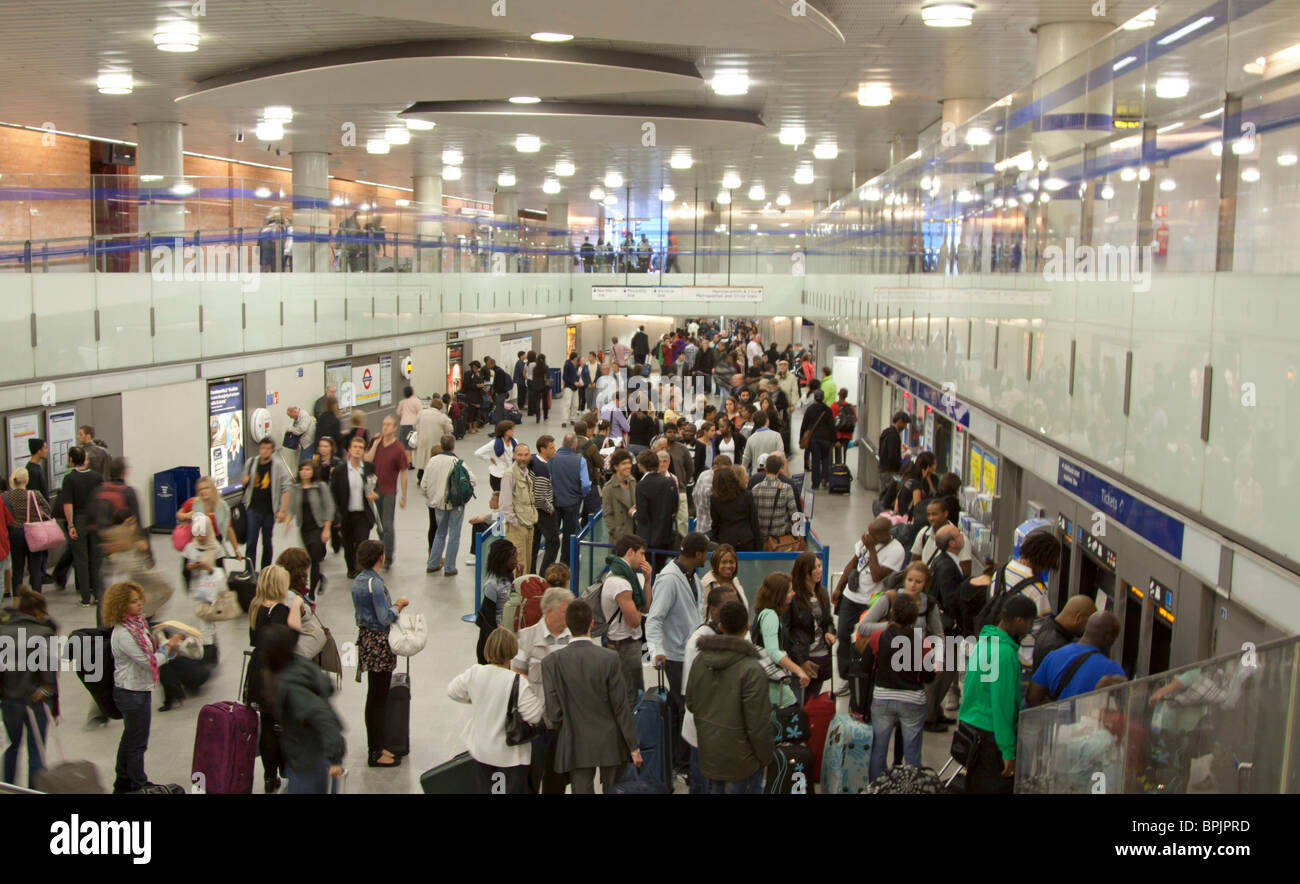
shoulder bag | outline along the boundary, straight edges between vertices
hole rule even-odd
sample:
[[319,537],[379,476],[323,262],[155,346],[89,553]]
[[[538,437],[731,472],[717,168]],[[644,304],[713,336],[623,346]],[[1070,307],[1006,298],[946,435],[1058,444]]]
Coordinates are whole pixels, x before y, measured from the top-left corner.
[[301,616],[301,629],[295,649],[298,655],[311,659],[315,659],[323,653],[328,637],[324,627],[305,598],[302,601]]
[[23,527],[24,540],[28,550],[32,552],[44,551],[53,548],[64,541],[64,533],[53,518],[45,516],[37,505],[37,518],[34,522],[31,517],[31,510],[35,495],[35,491],[27,491],[26,521]]
[[541,721],[534,723],[527,722],[519,711],[517,706],[520,683],[520,675],[516,673],[513,680],[506,716],[506,743],[510,746],[516,746],[529,743],[546,732],[546,725]]
[[805,450],[809,447],[813,434],[820,423],[824,418],[827,412],[823,412],[809,429],[802,434],[799,441],[800,448]]
[[[806,550],[807,545],[805,540],[787,531],[779,536],[767,536],[763,542],[763,550],[769,552],[802,552]],[[780,487],[773,501],[772,512],[774,518],[780,497]]]

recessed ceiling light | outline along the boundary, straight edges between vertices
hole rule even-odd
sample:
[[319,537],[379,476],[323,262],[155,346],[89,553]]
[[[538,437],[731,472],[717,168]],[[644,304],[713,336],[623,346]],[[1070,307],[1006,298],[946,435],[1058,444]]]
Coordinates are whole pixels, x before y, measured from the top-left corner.
[[186,20],[179,20],[162,24],[153,36],[155,45],[160,51],[175,52],[192,52],[197,51],[199,42],[199,35],[196,23]]
[[731,203],[731,195],[729,190],[723,190],[717,195],[716,202],[725,205]]
[[1243,70],[1247,73],[1258,75],[1262,75],[1265,71],[1267,64],[1267,57],[1260,56],[1253,61],[1248,63],[1243,66]]
[[1039,195],[1038,199],[1040,203],[1048,203],[1051,199],[1051,195],[1047,193],[1044,193]]
[[617,196],[614,194],[607,194],[603,200],[603,204],[607,206],[612,206],[617,204],[618,200]]
[[662,202],[670,202],[674,200],[676,196],[675,192],[671,186],[664,185],[659,194],[659,200]]
[[928,176],[923,176],[920,181],[920,186],[922,190],[929,191],[932,185],[932,179]]
[[426,131],[434,129],[436,125],[433,121],[409,117],[404,120],[407,128],[414,131]]
[[1145,167],[1139,169],[1138,175],[1138,179],[1144,182],[1149,180],[1151,176],[1151,173],[1149,169]]
[[992,201],[993,206],[999,208],[1003,206],[1005,201],[1002,196],[995,196]]
[[809,184],[813,182],[815,178],[814,171],[811,166],[802,166],[795,171],[793,179],[796,183],[803,184]]
[[287,123],[292,121],[293,117],[293,109],[289,106],[268,106],[263,109],[262,118],[269,121],[278,121],[282,123]]
[[1184,97],[1190,92],[1190,82],[1189,77],[1178,75],[1158,77],[1155,87],[1155,93],[1158,98],[1167,99],[1175,99]]
[[888,106],[892,100],[892,90],[890,86],[885,84],[864,84],[859,86],[858,97],[858,102],[861,106],[874,107]]
[[1241,172],[1241,176],[1242,180],[1251,183],[1259,181],[1261,176],[1260,170],[1256,167],[1246,167]]
[[620,173],[613,171],[609,171],[605,177],[604,182],[605,187],[611,189],[617,189],[623,187],[624,180]]
[[1112,71],[1117,72],[1137,61],[1137,56],[1133,55],[1129,55],[1112,65]]
[[403,126],[390,126],[385,129],[385,140],[391,145],[408,145],[411,139],[410,130]]
[[957,201],[960,203],[968,203],[974,199],[973,195],[969,190],[963,189],[957,193]]
[[511,172],[503,172],[498,175],[497,182],[498,186],[504,188],[514,187],[516,184],[516,176]]
[[1127,30],[1135,30],[1142,29],[1154,26],[1157,18],[1157,9],[1153,7],[1145,10],[1123,24],[1121,28]]
[[394,201],[394,204],[398,207],[408,207],[410,204],[410,200],[403,198],[399,198]]
[[977,127],[969,130],[966,135],[966,143],[971,146],[985,146],[993,142],[993,134],[986,129]]
[[838,155],[838,146],[834,143],[821,143],[815,146],[813,153],[816,159],[827,160],[834,160]]
[[1161,191],[1170,192],[1176,189],[1176,181],[1171,178],[1165,178],[1159,182],[1159,188]]
[[1288,152],[1277,155],[1276,161],[1279,166],[1288,167],[1296,165],[1298,158],[1296,153],[1292,152]]
[[670,167],[674,169],[683,170],[687,170],[691,168],[693,164],[693,157],[688,153],[675,153],[670,159]]
[[523,105],[540,103],[540,97],[532,96],[514,96],[509,98],[509,103]]
[[865,188],[863,195],[863,199],[869,202],[873,202],[880,201],[882,197],[882,192],[879,187],[869,186]]
[[560,160],[555,163],[555,174],[560,177],[568,177],[574,175],[576,171],[575,165],[569,161]]
[[1108,200],[1113,199],[1115,195],[1115,191],[1112,185],[1105,183],[1099,191],[1099,196],[1104,200]]
[[185,196],[195,192],[195,187],[190,184],[182,182],[171,187],[171,192],[177,195]]
[[543,187],[543,192],[549,194],[558,194],[561,190],[561,186],[559,180],[552,178],[548,178],[544,180]]
[[776,199],[776,205],[783,207],[788,207],[791,203],[791,199],[788,194],[782,192]]
[[118,95],[131,94],[133,90],[133,75],[129,72],[106,72],[98,75],[97,82],[98,93],[110,95]]
[[758,229],[758,225],[756,223],[752,223],[748,226],[750,231],[755,231]]
[[755,184],[749,189],[748,198],[752,201],[764,201],[766,198],[765,188],[760,184]]
[[806,134],[805,129],[801,126],[787,126],[780,129],[779,139],[781,144],[796,147],[804,143]]
[[724,175],[722,182],[722,186],[728,190],[734,190],[741,187],[742,181],[739,175],[733,172],[729,172]]
[[385,139],[379,138],[368,140],[366,144],[366,151],[371,154],[381,155],[388,154],[391,149],[390,145]]
[[254,131],[255,137],[259,140],[268,142],[281,140],[284,136],[283,124],[278,121],[262,121],[257,124]]
[[271,192],[269,188],[263,186],[256,189],[254,193],[257,198],[264,199],[269,197]]
[[566,42],[573,39],[573,35],[555,32],[537,32],[530,35],[533,41],[553,43]]
[[1236,155],[1246,155],[1253,152],[1257,143],[1257,139],[1253,137],[1249,138],[1244,137],[1234,140],[1232,147],[1232,152]]
[[442,154],[442,161],[445,165],[458,166],[463,163],[463,154],[458,150],[449,148],[444,150]]
[[441,177],[446,180],[460,180],[462,176],[462,171],[459,166],[453,165],[447,165],[442,169]]
[[723,96],[733,96],[747,94],[749,87],[749,79],[746,71],[729,70],[717,72],[710,83],[715,94]]
[[541,144],[540,137],[533,135],[521,135],[516,138],[515,146],[517,151],[523,153],[534,153],[540,151]]
[[1068,182],[1061,178],[1053,176],[1046,179],[1043,183],[1043,187],[1048,190],[1053,192],[1061,190],[1066,186]]
[[974,5],[967,3],[937,3],[922,7],[922,21],[926,26],[947,28],[971,26],[975,9]]
[[606,194],[602,187],[596,186],[591,189],[589,193],[589,198],[594,201],[599,202],[604,200]]
[[336,207],[342,206],[346,204],[346,200],[341,196],[335,195],[331,200],[331,204]]

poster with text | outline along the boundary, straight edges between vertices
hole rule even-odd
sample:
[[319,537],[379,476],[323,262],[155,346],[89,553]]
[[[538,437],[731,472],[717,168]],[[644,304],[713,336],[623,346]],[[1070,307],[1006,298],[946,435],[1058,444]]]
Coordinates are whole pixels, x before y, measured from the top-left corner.
[[352,370],[350,361],[339,363],[327,364],[325,368],[325,385],[327,390],[331,385],[335,387],[341,413],[345,415],[349,413],[353,406]]
[[54,485],[58,485],[69,468],[68,450],[76,444],[76,411],[72,408],[47,411],[47,429],[46,438],[49,449],[49,469]]
[[217,381],[209,384],[209,423],[210,437],[209,470],[218,491],[223,494],[241,489],[245,454],[243,400],[244,383],[241,379]]
[[998,458],[990,453],[985,453],[982,477],[982,485],[981,490],[992,497],[996,497],[998,464]]
[[970,466],[968,480],[968,484],[978,492],[982,486],[983,454],[983,450],[980,445],[972,441],[969,445],[970,454],[969,459]]
[[10,472],[26,465],[30,455],[28,444],[29,439],[39,437],[39,413],[24,414],[8,417],[8,447],[10,459]]
[[379,363],[361,366],[353,366],[352,374],[353,408],[368,404],[378,404],[380,397],[380,368]]
[[382,408],[391,405],[393,400],[392,379],[392,356],[381,356],[379,366],[380,398],[379,403]]

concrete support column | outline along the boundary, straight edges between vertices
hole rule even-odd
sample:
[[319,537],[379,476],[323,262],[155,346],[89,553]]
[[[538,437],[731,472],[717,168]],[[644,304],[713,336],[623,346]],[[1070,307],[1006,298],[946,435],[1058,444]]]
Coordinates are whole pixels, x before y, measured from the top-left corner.
[[292,224],[295,234],[293,248],[293,272],[330,272],[329,234],[331,229],[328,184],[329,155],[323,151],[296,151],[291,153],[292,171]]
[[498,188],[494,194],[493,205],[494,219],[493,246],[488,266],[492,272],[502,272],[513,273],[517,272],[519,232],[518,195],[515,189]]
[[171,121],[153,121],[136,123],[138,133],[137,166],[141,190],[153,196],[147,202],[142,201],[138,211],[138,229],[143,233],[163,233],[184,231],[187,227],[184,200],[172,190],[184,182],[182,123]]
[[442,272],[443,199],[442,180],[438,174],[412,176],[413,201],[416,212],[415,234],[419,238],[420,246],[416,251],[416,272]]
[[574,268],[573,255],[574,247],[570,236],[568,219],[569,205],[567,197],[553,195],[547,205],[546,236],[545,240],[547,251],[546,269],[550,272],[571,272]]

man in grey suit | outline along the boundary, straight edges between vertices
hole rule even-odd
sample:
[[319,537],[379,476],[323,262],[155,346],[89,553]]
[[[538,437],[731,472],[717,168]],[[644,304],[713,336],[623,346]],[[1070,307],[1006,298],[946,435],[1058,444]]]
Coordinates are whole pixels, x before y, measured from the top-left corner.
[[551,653],[541,661],[547,716],[558,728],[554,770],[560,773],[570,773],[573,794],[594,794],[596,771],[599,767],[603,793],[611,792],[620,771],[629,759],[639,768],[642,761],[628,697],[617,654],[594,643],[590,637],[593,610],[585,600],[577,599],[569,604],[565,617],[571,637],[568,645]]

